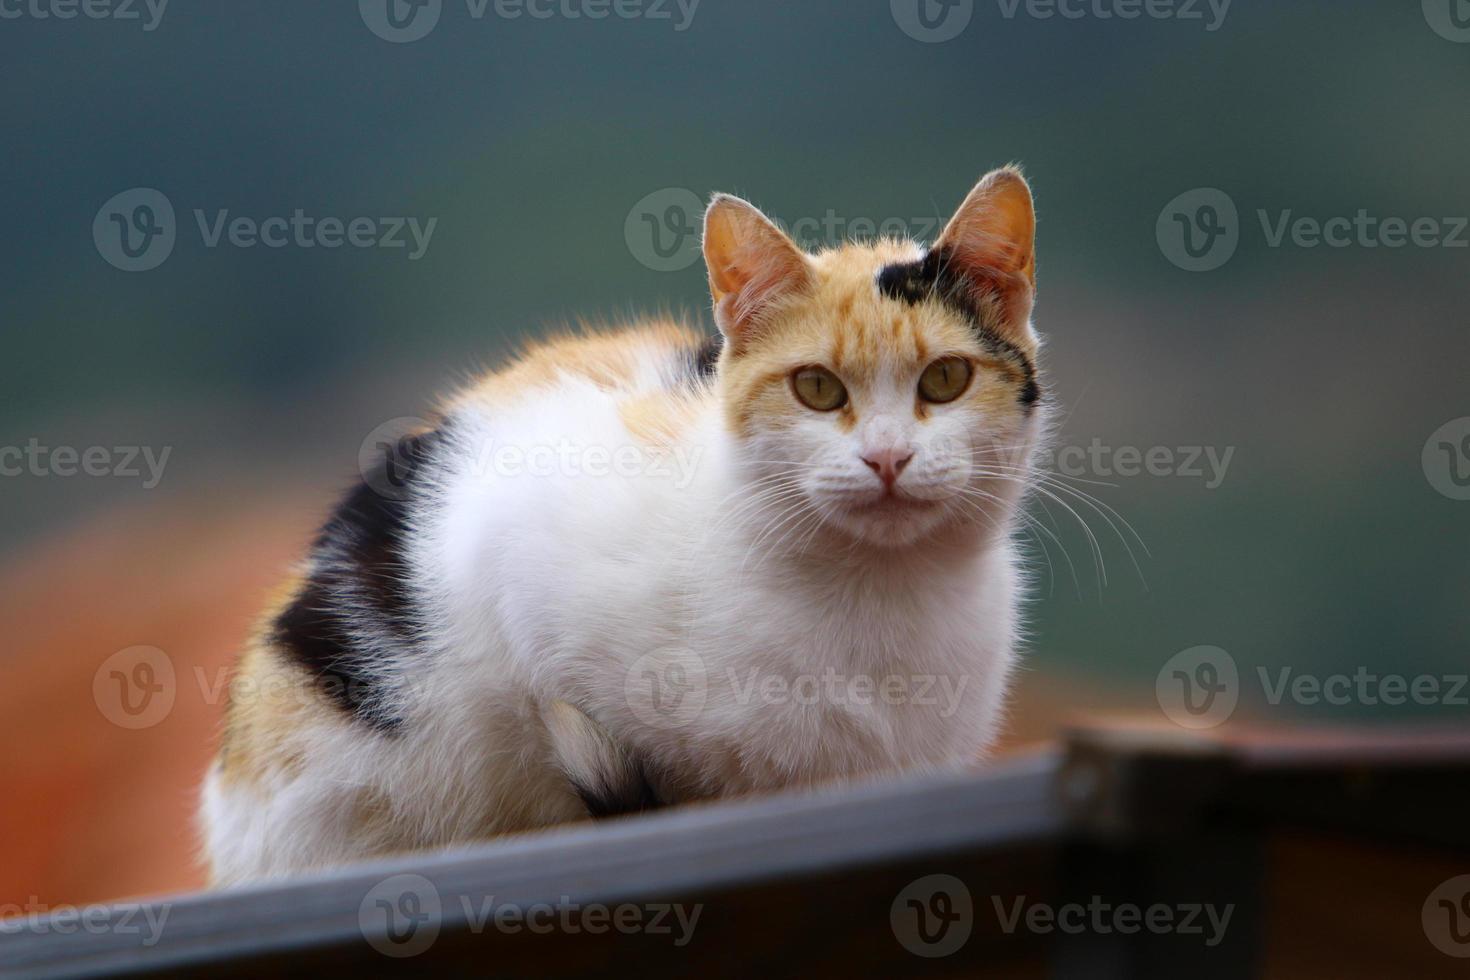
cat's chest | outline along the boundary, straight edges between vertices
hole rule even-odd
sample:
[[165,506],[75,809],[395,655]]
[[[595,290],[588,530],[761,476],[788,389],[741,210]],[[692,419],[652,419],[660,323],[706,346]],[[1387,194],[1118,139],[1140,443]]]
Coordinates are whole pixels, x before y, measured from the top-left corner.
[[870,672],[903,666],[929,665],[964,656],[967,650],[988,643],[987,618],[994,618],[988,606],[993,584],[969,575],[965,579],[937,584],[910,580],[869,582],[807,582],[785,578],[748,584],[742,589],[707,595],[689,610],[692,639],[720,660],[727,658],[775,672],[839,669]]
[[967,610],[943,609],[901,594],[874,599],[864,608],[833,609],[789,590],[760,598],[760,612],[731,604],[690,633],[688,646],[660,665],[659,689],[645,692],[654,708],[677,729],[677,739],[653,738],[647,745],[672,771],[724,794],[792,785],[921,765],[943,765],[977,743],[989,663],[1002,651],[1004,636],[984,629]]
[[643,748],[688,796],[723,796],[816,784],[833,779],[944,765],[965,756],[965,746],[974,745],[977,693],[974,676],[890,658],[866,664],[821,663],[819,658],[774,651],[747,657],[743,662],[719,661],[703,675],[687,672],[666,690],[665,711],[688,714],[689,721],[646,742]]

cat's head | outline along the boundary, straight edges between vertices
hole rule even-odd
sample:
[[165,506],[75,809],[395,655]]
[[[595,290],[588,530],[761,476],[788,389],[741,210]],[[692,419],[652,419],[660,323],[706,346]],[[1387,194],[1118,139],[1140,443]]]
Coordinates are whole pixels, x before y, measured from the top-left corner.
[[990,173],[973,189],[932,247],[899,240],[849,244],[815,254],[806,253],[752,204],[728,195],[715,196],[706,214],[703,246],[718,325],[725,339],[717,376],[726,416],[753,494],[786,507],[791,530],[826,527],[874,545],[907,546],[949,526],[1006,526],[1029,462],[1041,394],[1036,373],[1038,342],[1030,323],[1034,292],[1034,214],[1030,189],[1017,169],[1007,168]]

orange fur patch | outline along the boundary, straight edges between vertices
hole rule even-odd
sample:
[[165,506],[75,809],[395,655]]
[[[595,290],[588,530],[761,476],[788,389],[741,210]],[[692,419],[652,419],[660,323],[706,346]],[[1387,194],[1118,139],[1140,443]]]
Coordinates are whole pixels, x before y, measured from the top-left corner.
[[487,375],[449,400],[446,410],[451,412],[461,404],[502,404],[522,398],[529,393],[554,387],[569,377],[582,378],[606,390],[636,390],[638,379],[661,363],[669,363],[698,349],[705,337],[696,329],[672,320],[653,320],[622,329],[602,332],[593,329],[549,338],[530,345],[511,364]]
[[665,390],[638,396],[621,403],[619,407],[620,418],[632,436],[647,446],[658,448],[671,446],[693,427],[703,409],[702,399],[687,391]]

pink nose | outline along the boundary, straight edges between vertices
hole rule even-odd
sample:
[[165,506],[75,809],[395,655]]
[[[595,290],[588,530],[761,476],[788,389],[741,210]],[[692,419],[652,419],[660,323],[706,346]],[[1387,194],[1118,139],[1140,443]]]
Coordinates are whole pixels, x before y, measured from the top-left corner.
[[883,450],[864,453],[862,457],[865,464],[877,473],[886,488],[892,488],[899,475],[914,456],[912,450],[891,448]]

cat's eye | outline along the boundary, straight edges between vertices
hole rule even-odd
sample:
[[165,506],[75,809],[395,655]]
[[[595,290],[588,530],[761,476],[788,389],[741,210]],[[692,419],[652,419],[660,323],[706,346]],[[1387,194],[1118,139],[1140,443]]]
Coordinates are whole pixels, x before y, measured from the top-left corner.
[[800,401],[813,410],[825,412],[840,408],[847,403],[847,391],[841,382],[832,372],[820,367],[808,367],[798,370],[792,377],[793,390]]
[[972,370],[969,361],[961,357],[947,357],[935,361],[926,368],[919,381],[919,393],[927,401],[935,403],[945,403],[953,401],[967,389],[971,378]]

